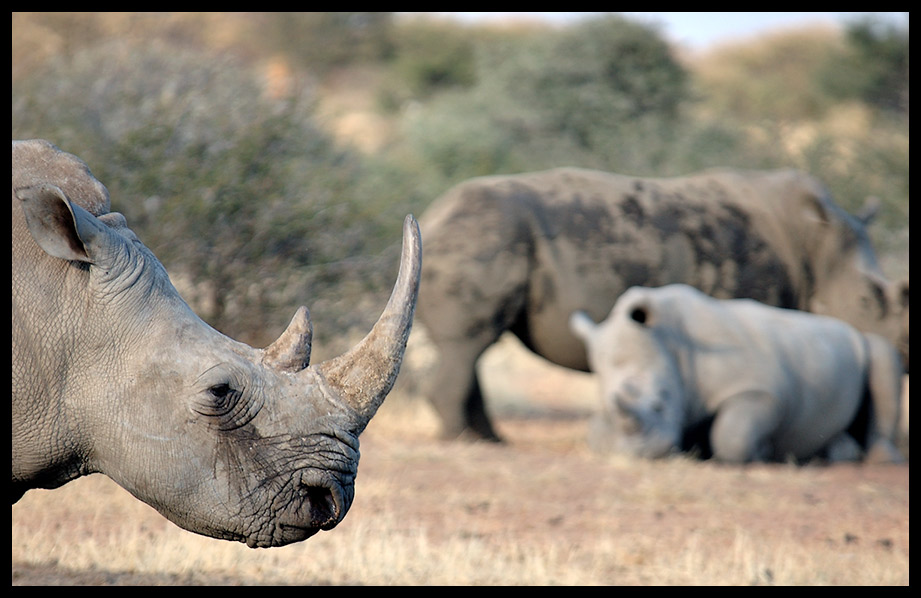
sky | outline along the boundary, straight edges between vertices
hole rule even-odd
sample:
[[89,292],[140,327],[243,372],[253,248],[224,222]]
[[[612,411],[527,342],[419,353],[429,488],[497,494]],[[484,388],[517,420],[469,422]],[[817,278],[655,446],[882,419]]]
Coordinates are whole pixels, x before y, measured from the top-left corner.
[[[642,21],[660,24],[663,35],[672,42],[690,49],[703,49],[712,44],[767,32],[777,28],[822,23],[842,25],[862,15],[875,15],[899,23],[907,23],[907,13],[898,12],[884,13],[837,12],[624,12],[624,14]],[[462,13],[440,13],[468,21],[508,19],[518,16],[554,22],[567,22],[597,13],[560,12],[466,12]]]

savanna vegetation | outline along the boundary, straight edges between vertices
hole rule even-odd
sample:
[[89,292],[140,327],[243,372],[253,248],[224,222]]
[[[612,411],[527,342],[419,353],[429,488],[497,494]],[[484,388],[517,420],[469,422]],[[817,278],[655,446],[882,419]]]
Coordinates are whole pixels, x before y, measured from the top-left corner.
[[473,176],[573,165],[640,175],[675,175],[710,166],[803,168],[824,180],[843,207],[855,212],[870,195],[884,204],[874,236],[882,254],[895,257],[892,276],[908,274],[908,27],[869,21],[852,22],[843,32],[819,29],[795,30],[688,55],[667,43],[656,26],[611,15],[559,27],[544,25],[472,25],[386,13],[12,13],[12,138],[44,137],[83,158],[110,190],[115,206],[161,259],[192,306],[220,331],[256,344],[272,341],[301,302],[309,302],[319,339],[331,342],[370,324],[392,281],[402,216],[420,212],[450,185]]

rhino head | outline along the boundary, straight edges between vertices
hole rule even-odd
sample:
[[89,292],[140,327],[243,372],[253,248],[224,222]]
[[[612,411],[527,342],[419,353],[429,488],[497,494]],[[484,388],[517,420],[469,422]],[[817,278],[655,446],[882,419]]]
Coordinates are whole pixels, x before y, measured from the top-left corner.
[[652,305],[627,290],[605,321],[596,324],[584,311],[575,311],[570,318],[570,330],[585,344],[591,371],[595,373],[600,384],[601,408],[590,427],[589,442],[595,450],[651,459],[668,456],[681,448],[685,425],[687,400],[678,365],[670,351],[666,350],[654,329],[658,315]]
[[244,542],[251,547],[283,546],[337,526],[351,506],[359,456],[359,437],[395,382],[412,324],[421,267],[421,238],[415,218],[407,216],[398,279],[383,313],[366,337],[344,355],[310,366],[312,328],[307,309],[301,306],[280,338],[262,350],[225,337],[196,316],[174,288],[161,264],[115,213],[95,215],[69,197],[63,188],[81,189],[67,181],[16,187],[17,161],[14,142],[14,218],[18,207],[33,243],[19,254],[14,220],[13,263],[13,503],[29,488],[54,488],[87,473],[103,473],[182,528],[211,537]]
[[849,214],[833,203],[823,194],[814,194],[805,203],[805,219],[810,225],[806,242],[812,290],[806,309],[813,313],[831,316],[846,321],[861,331],[879,335],[890,341],[899,352],[905,374],[909,372],[909,279],[894,281],[887,279],[877,259],[868,231],[880,208],[879,200],[871,197],[856,215]]

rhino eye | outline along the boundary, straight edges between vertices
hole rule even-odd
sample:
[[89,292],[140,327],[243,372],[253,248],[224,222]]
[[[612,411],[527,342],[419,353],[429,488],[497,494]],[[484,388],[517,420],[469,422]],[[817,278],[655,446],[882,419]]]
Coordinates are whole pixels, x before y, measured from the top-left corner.
[[199,389],[192,400],[190,406],[193,412],[211,419],[218,429],[225,431],[236,429],[248,423],[258,413],[262,406],[261,393],[255,390],[252,380],[239,370],[226,364],[221,364],[206,371],[198,380]]
[[876,313],[878,318],[882,319],[886,316],[888,304],[885,289],[880,285],[875,284],[871,285],[872,297],[862,297],[862,303],[865,310]]
[[634,321],[641,324],[645,324],[648,318],[648,314],[647,310],[643,307],[636,307],[630,312],[629,317]]
[[208,400],[197,406],[196,411],[203,415],[220,417],[226,415],[231,412],[238,401],[241,394],[227,383],[221,383],[210,386],[207,390],[207,394]]
[[227,396],[233,392],[233,390],[228,384],[224,383],[225,384],[220,384],[210,387],[208,390],[212,397],[218,400],[224,400]]

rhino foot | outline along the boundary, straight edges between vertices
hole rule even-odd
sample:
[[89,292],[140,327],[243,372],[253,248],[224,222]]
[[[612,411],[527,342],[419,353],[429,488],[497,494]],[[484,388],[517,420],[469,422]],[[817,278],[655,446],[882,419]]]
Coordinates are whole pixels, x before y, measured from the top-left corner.
[[893,443],[887,439],[878,439],[872,442],[868,449],[864,459],[865,462],[871,464],[904,464],[906,460],[899,450],[895,447]]

